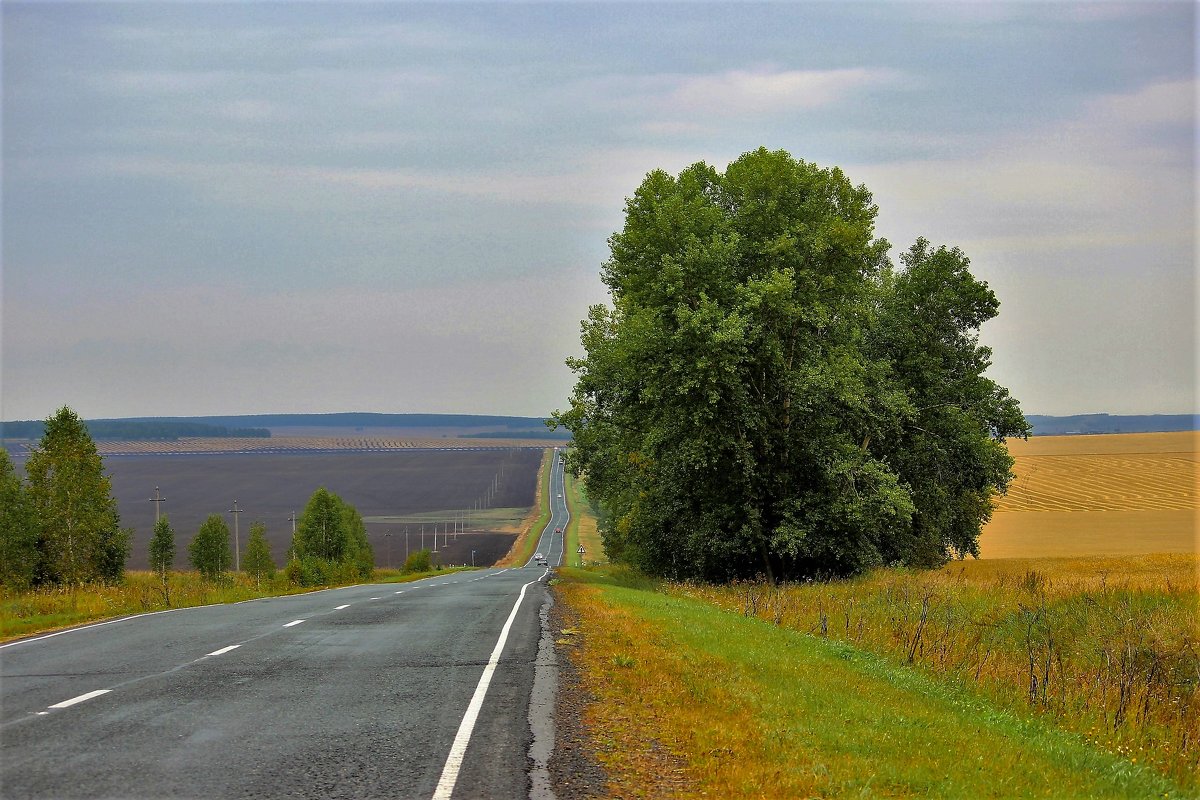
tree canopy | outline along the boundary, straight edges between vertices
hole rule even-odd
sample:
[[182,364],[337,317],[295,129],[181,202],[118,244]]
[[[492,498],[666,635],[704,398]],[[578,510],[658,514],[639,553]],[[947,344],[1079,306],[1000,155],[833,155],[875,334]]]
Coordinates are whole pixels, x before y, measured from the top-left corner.
[[276,567],[271,554],[269,544],[266,537],[266,527],[263,521],[255,521],[251,526],[246,550],[245,563],[246,572],[258,581],[274,577]]
[[365,524],[356,509],[343,501],[339,496],[321,486],[311,496],[299,520],[293,547],[293,555],[300,560],[318,560],[330,565],[344,565],[353,570],[361,577],[369,578],[374,566],[374,555],[366,533]]
[[224,519],[218,514],[210,514],[188,545],[189,560],[205,579],[220,580],[233,564],[233,555],[231,547],[230,530]]
[[33,582],[39,559],[38,540],[25,491],[6,450],[0,447],[0,582],[6,586],[19,589],[26,588]]
[[893,266],[886,241],[873,236],[877,209],[866,187],[853,185],[838,168],[823,169],[782,152],[758,149],[731,163],[724,173],[699,162],[676,176],[652,171],[627,203],[624,229],[610,238],[611,255],[601,269],[613,306],[593,306],[581,328],[586,357],[567,361],[578,376],[568,409],[554,416],[575,435],[568,462],[575,474],[586,473],[589,495],[601,505],[604,542],[609,556],[669,577],[726,580],[758,574],[787,578],[852,574],[879,564],[931,565],[978,550],[978,536],[996,493],[1007,489],[1012,463],[1003,442],[1028,430],[1015,398],[985,376],[991,352],[978,344],[978,328],[997,313],[999,303],[987,285],[971,276],[964,254],[920,240]]
[[37,530],[39,559],[35,582],[76,584],[95,579],[117,581],[122,578],[129,551],[130,532],[120,528],[116,501],[111,495],[111,481],[104,473],[102,459],[84,424],[71,409],[63,407],[45,422],[42,438],[26,462],[29,507]]
[[149,545],[149,563],[151,570],[163,576],[173,568],[176,555],[176,548],[174,532],[167,515],[163,515],[155,523],[152,536]]

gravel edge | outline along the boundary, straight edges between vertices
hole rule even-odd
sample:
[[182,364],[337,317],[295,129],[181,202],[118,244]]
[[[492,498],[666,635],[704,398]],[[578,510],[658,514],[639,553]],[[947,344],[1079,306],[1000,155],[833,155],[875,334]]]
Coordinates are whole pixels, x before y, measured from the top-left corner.
[[583,684],[581,674],[573,659],[580,645],[581,633],[566,638],[560,635],[561,630],[577,628],[578,617],[551,586],[554,601],[548,615],[558,669],[558,681],[554,711],[554,747],[549,764],[550,783],[554,795],[561,800],[589,800],[608,797],[608,776],[595,757],[595,751],[584,718],[586,708],[596,700]]

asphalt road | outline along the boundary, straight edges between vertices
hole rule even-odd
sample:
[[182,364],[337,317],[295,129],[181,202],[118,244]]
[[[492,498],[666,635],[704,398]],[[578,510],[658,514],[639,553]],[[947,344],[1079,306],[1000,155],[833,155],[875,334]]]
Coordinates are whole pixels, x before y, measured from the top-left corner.
[[[4,797],[98,798],[225,797],[343,798],[524,797],[528,794],[529,703],[540,632],[538,613],[544,599],[547,569],[529,566],[459,573],[408,584],[365,585],[229,605],[175,610],[78,628],[0,646],[0,794]],[[552,472],[552,518],[537,548],[555,564],[562,560],[562,537],[553,531],[567,523],[560,464]]]

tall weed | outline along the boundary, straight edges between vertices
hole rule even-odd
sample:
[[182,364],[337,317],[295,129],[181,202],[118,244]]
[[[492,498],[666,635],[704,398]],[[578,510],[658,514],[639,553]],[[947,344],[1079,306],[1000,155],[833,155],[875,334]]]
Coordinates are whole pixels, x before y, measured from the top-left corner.
[[1195,638],[1200,622],[1194,554],[1113,559],[1083,559],[958,563],[937,571],[881,570],[852,581],[775,586],[759,581],[724,587],[688,585],[674,587],[678,592],[708,600],[734,613],[750,615],[905,661],[976,688],[1005,703],[1027,707],[1132,760],[1152,765],[1191,788],[1200,784],[1200,655]]

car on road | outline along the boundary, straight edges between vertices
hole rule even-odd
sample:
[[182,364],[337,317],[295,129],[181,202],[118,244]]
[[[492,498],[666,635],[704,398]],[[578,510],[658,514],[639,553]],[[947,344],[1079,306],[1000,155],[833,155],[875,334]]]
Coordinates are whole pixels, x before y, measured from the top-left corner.
[[554,533],[557,534],[561,534],[562,532],[562,528],[560,527],[556,527]]
[[536,564],[542,566],[546,565],[546,558],[540,553],[536,553],[534,556],[534,560]]

